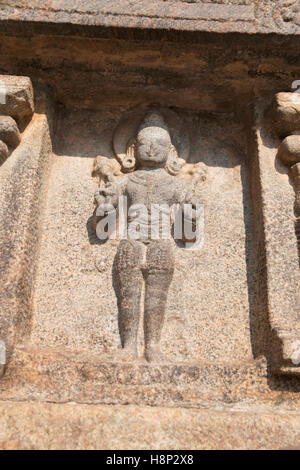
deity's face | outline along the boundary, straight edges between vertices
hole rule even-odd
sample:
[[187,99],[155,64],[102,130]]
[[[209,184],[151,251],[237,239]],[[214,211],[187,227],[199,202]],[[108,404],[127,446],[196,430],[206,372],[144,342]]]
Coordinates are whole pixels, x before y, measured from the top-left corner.
[[148,127],[139,131],[137,138],[136,145],[136,157],[141,167],[164,167],[166,163],[168,158],[171,141],[169,133],[165,130],[161,128],[153,126],[154,127]]

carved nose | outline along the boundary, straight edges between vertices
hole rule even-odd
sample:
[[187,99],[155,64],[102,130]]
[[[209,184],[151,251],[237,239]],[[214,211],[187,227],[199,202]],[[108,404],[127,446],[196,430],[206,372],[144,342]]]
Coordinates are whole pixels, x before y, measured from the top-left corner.
[[155,154],[155,148],[154,144],[151,144],[149,154],[150,152],[150,156],[151,155]]

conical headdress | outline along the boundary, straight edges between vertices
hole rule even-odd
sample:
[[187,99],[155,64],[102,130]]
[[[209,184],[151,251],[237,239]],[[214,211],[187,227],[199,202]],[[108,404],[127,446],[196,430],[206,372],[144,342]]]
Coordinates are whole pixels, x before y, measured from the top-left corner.
[[139,132],[145,128],[154,127],[163,129],[169,133],[169,129],[162,115],[157,111],[149,111],[145,116],[140,125],[138,131]]

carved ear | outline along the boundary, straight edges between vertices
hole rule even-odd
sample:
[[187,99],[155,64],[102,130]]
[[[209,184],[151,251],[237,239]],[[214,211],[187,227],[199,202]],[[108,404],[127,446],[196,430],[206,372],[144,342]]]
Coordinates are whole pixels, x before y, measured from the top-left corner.
[[174,145],[171,144],[170,146],[168,159],[166,165],[166,169],[171,175],[176,176],[181,170],[185,163],[186,163],[184,159],[179,158],[178,153]]
[[127,147],[126,153],[124,157],[121,162],[122,168],[124,172],[130,172],[134,170],[136,165],[135,150],[135,143],[136,145],[135,138],[134,140],[133,138],[129,140]]

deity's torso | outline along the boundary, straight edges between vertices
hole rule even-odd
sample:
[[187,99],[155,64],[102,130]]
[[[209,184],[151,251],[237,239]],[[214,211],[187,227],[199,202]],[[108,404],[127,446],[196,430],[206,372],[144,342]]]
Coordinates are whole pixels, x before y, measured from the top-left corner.
[[[187,194],[187,188],[184,182],[171,175],[164,169],[160,169],[139,170],[128,176],[126,187],[124,194],[127,199],[128,208],[129,238],[136,238],[136,226],[138,225],[143,234],[142,239],[153,239],[153,233],[160,239],[170,238],[170,225],[163,231],[162,215],[171,222],[174,205],[183,203]],[[159,207],[161,216],[155,218],[154,212]],[[142,209],[132,210],[132,209],[139,206]]]
[[184,183],[168,173],[163,169],[159,168],[160,169],[139,170],[128,176],[128,181],[126,186],[125,195],[127,196],[129,205],[141,204],[146,206],[148,210],[151,210],[151,204],[166,204],[170,206],[175,203],[181,203],[185,196],[186,190]]

